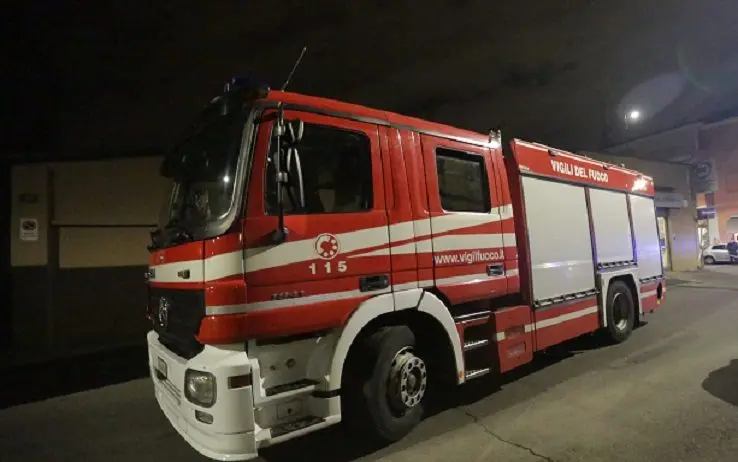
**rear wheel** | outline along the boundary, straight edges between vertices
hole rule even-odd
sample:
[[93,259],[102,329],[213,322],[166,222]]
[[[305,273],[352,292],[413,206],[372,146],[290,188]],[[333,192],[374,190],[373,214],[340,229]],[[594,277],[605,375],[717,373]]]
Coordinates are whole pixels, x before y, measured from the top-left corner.
[[360,351],[351,359],[355,362],[351,366],[352,374],[344,379],[342,390],[344,401],[343,412],[349,424],[367,430],[380,440],[387,442],[399,441],[421,421],[428,390],[429,378],[426,364],[417,351],[413,332],[407,326],[391,326],[382,328],[365,339],[359,347]]
[[635,325],[636,317],[635,305],[632,293],[628,285],[622,281],[617,280],[611,283],[608,290],[607,305],[606,313],[607,319],[607,326],[606,331],[608,339],[616,343],[621,343],[629,338]]

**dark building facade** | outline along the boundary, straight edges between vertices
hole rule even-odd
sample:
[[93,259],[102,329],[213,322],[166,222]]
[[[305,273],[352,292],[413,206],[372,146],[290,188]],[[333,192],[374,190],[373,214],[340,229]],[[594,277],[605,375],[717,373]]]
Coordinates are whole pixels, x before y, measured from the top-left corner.
[[10,268],[12,287],[12,311],[8,313],[14,347],[25,351],[99,348],[144,341],[146,297],[144,279],[150,230],[155,226],[159,209],[168,187],[167,181],[158,176],[159,157],[94,161],[22,164],[12,167],[11,213],[9,226]]

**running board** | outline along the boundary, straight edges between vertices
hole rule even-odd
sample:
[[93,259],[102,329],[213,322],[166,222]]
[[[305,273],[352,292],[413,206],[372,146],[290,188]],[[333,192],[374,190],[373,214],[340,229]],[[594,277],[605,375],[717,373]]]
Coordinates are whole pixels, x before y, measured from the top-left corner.
[[482,340],[474,340],[465,342],[463,349],[465,351],[470,351],[479,348],[483,347],[489,344],[489,340],[485,339],[480,339]]
[[470,380],[481,377],[488,374],[491,370],[490,368],[485,368],[483,369],[469,370],[465,372],[465,378],[466,380]]
[[281,424],[271,428],[270,432],[272,438],[280,437],[310,427],[324,423],[325,419],[315,416],[308,416],[292,422]]

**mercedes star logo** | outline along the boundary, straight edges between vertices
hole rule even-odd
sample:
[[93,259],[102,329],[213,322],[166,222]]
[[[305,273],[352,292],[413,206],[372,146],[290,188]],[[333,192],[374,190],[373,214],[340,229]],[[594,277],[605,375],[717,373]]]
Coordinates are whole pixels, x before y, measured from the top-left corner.
[[170,303],[164,296],[159,299],[159,306],[157,315],[157,319],[161,327],[166,328],[168,322],[168,318]]

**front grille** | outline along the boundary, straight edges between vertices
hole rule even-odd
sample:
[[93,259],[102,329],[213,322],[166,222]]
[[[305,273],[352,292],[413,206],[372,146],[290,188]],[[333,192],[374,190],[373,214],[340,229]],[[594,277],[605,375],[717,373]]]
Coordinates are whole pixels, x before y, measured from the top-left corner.
[[[151,317],[154,329],[159,335],[159,341],[174,353],[187,359],[194,357],[203,349],[203,345],[196,340],[195,336],[199,330],[201,322],[205,315],[204,291],[197,290],[166,289],[149,287],[149,313]],[[163,304],[167,304],[165,317],[160,312],[160,308]]]

